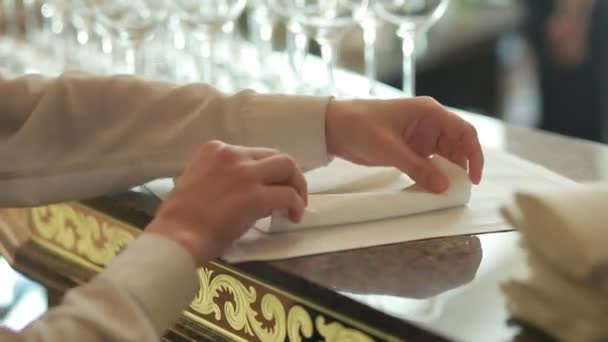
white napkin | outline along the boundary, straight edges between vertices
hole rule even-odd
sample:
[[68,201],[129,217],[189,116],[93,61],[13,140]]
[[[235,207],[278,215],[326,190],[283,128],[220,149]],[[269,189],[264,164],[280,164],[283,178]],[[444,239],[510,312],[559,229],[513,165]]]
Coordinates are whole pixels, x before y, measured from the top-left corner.
[[509,219],[510,223],[515,226],[522,232],[527,249],[537,254],[545,261],[551,264],[560,272],[574,279],[582,281],[596,282],[600,286],[608,293],[608,213],[606,203],[608,199],[608,183],[596,183],[572,188],[532,192],[528,191],[516,194],[515,203],[502,209],[504,213]]
[[[557,189],[577,185],[573,181],[532,163],[498,150],[484,150],[485,162],[484,175],[481,185],[473,187],[468,205],[442,210],[437,210],[419,214],[396,217],[390,219],[378,220],[288,231],[278,234],[269,234],[256,229],[251,229],[226,252],[222,258],[230,262],[280,259],[395,243],[429,238],[510,230],[512,229],[500,214],[499,208],[513,199],[514,191],[522,189]],[[320,178],[309,175],[309,190],[327,193],[329,189],[339,189],[347,184],[351,184],[355,173],[353,169],[339,176]],[[148,182],[147,187],[162,198],[171,190],[173,185],[170,179]],[[327,170],[321,169],[314,171],[318,174]],[[377,171],[365,169],[372,173]]]
[[[511,228],[500,214],[499,208],[512,199],[513,193],[520,189],[540,189],[569,187],[577,183],[544,168],[503,152],[495,150],[485,150],[484,176],[481,185],[473,187],[468,205],[447,209],[385,219],[289,231],[276,234],[269,234],[256,229],[251,229],[228,250],[222,258],[230,262],[280,259],[382,245],[429,238],[510,230]],[[320,184],[328,188],[329,184]]]
[[503,212],[509,220],[522,234],[524,246],[527,250],[531,276],[526,279],[510,281],[502,286],[509,300],[509,310],[514,317],[532,324],[561,340],[568,341],[605,341],[608,337],[608,214],[605,203],[608,199],[608,183],[599,183],[562,190],[553,189],[546,191],[533,192],[529,191],[517,194],[514,203],[504,208]]
[[317,192],[309,196],[309,204],[300,223],[294,224],[283,213],[275,212],[271,217],[260,220],[255,224],[256,228],[267,233],[274,233],[302,229],[378,220],[408,215],[465,205],[470,199],[471,183],[465,170],[443,158],[436,156],[432,160],[440,169],[444,170],[450,181],[449,189],[440,195],[425,191],[397,169],[393,168],[359,166],[343,160],[336,160],[327,167],[311,172],[307,176],[311,192]]

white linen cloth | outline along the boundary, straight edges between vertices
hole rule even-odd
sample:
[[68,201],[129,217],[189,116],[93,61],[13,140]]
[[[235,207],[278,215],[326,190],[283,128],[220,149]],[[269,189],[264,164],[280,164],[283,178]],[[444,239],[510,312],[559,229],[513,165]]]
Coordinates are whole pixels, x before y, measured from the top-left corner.
[[517,194],[514,204],[505,207],[504,212],[511,223],[521,232],[523,245],[527,251],[531,274],[528,278],[511,280],[502,286],[509,300],[509,310],[512,316],[542,329],[559,340],[570,341],[605,341],[608,337],[608,239],[607,228],[608,214],[605,203],[608,199],[608,183],[598,183],[564,190],[528,191]]
[[[482,183],[472,187],[470,199],[468,205],[450,209],[432,211],[420,214],[380,220],[312,228],[273,234],[264,233],[258,229],[251,229],[229,249],[222,259],[231,262],[282,259],[417,240],[438,237],[483,233],[512,230],[500,213],[499,208],[512,200],[515,190],[526,189],[526,190],[569,187],[576,183],[543,167],[498,150],[485,150],[486,161]],[[172,181],[162,180],[147,184],[161,198],[171,189]],[[332,189],[330,182],[311,183],[311,190],[327,190]],[[337,187],[344,185],[350,176],[345,175],[342,181],[333,180]]]
[[441,194],[434,194],[426,191],[419,187],[408,177],[397,169],[385,167],[370,167],[360,166],[341,159],[334,160],[329,166],[310,172],[306,175],[310,188],[309,203],[300,223],[292,223],[284,213],[275,212],[272,216],[256,222],[255,228],[268,233],[284,232],[302,229],[370,221],[404,216],[464,205],[470,200],[471,184],[465,170],[441,157],[435,156],[432,161],[449,176],[450,184],[448,190]]

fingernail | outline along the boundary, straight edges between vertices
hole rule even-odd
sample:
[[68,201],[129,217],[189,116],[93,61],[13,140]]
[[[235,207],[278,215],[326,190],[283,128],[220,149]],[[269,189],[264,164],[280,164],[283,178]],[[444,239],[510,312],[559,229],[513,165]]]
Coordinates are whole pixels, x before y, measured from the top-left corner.
[[436,172],[433,172],[428,178],[428,186],[431,191],[439,193],[443,192],[447,189],[449,185],[449,181],[446,176],[440,173]]
[[474,175],[470,175],[470,177],[469,177],[472,183],[476,185],[479,185],[480,181],[480,180],[475,178],[475,177],[472,176]]
[[300,223],[302,216],[303,215],[298,215],[295,211],[291,210],[289,212],[289,216],[290,220],[294,223]]

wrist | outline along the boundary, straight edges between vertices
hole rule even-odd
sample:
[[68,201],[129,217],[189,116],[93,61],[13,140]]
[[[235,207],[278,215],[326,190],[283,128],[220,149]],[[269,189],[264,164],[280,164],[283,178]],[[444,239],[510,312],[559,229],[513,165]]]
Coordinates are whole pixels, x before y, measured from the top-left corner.
[[206,236],[200,232],[194,232],[183,224],[176,222],[169,221],[158,218],[156,218],[144,229],[144,234],[156,234],[175,242],[183,248],[195,261],[197,266],[208,260],[218,257],[219,251],[214,251],[212,240],[210,237]]
[[328,104],[326,119],[326,136],[327,154],[340,156],[343,149],[342,135],[341,132],[349,129],[345,125],[345,120],[347,120],[348,114],[348,101],[331,99]]
[[326,116],[325,134],[326,138],[326,147],[328,155],[336,155],[336,148],[335,143],[336,139],[335,132],[335,122],[336,100],[332,98],[328,103],[327,107]]

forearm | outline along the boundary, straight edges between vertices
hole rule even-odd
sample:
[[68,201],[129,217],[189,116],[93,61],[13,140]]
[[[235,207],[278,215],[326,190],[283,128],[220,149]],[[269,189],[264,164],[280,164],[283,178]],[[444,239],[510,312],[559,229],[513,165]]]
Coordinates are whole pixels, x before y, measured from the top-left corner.
[[16,334],[22,341],[147,341],[158,340],[193,299],[198,288],[198,279],[193,257],[180,245],[159,235],[145,233],[114,260],[105,271],[100,274],[89,283],[68,292],[62,303]]
[[199,146],[206,141],[217,139],[233,144],[275,147],[294,156],[304,168],[318,167],[328,160],[324,141],[326,98],[269,96],[246,92],[227,97],[207,85],[197,84],[178,87],[171,84],[147,81],[127,76],[101,77],[79,74],[68,74],[56,79],[49,79],[33,76],[10,80],[0,80],[0,188],[0,206],[30,205],[89,197],[125,189],[151,179],[179,174]]

